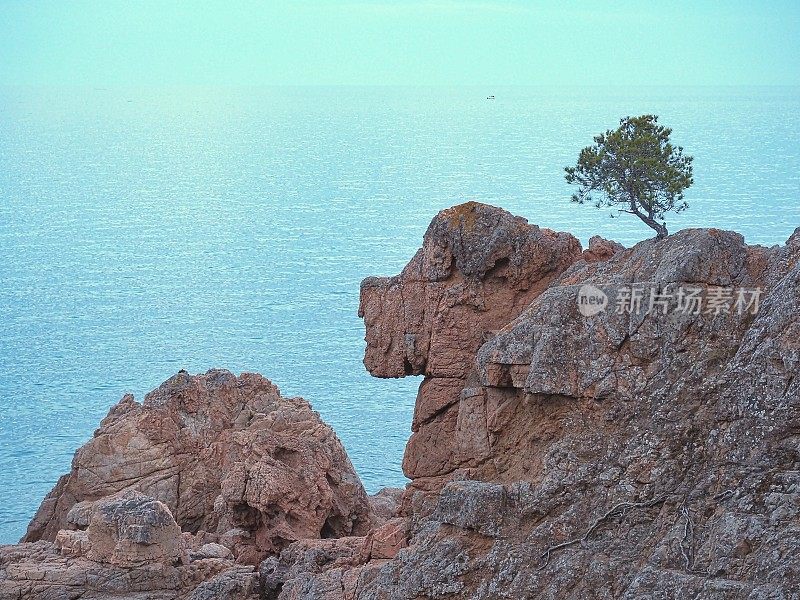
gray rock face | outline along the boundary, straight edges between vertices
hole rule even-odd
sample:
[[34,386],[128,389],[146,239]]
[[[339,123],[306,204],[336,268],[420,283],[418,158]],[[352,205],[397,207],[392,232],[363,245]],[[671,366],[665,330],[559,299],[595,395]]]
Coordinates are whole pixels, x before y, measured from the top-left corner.
[[[800,598],[800,563],[798,559],[800,388],[796,378],[800,365],[800,236],[797,231],[782,248],[748,247],[739,234],[714,230],[684,230],[661,241],[647,240],[628,250],[616,248],[576,261],[476,352],[479,383],[460,393],[458,421],[481,423],[487,434],[475,451],[482,463],[460,476],[481,481],[453,481],[442,488],[431,511],[409,506],[414,529],[408,547],[361,586],[358,598],[462,597],[467,598]],[[582,288],[587,285],[606,294],[605,310],[588,311],[578,303]],[[759,308],[736,305],[738,291],[760,291]],[[700,290],[701,310],[688,310],[680,288]],[[444,425],[429,432],[431,441],[452,435]],[[631,307],[632,289],[641,292],[641,307]]]
[[220,599],[231,600],[254,600],[260,598],[258,577],[252,568],[240,566],[228,569],[208,580],[203,582],[190,593],[187,600],[216,600]]

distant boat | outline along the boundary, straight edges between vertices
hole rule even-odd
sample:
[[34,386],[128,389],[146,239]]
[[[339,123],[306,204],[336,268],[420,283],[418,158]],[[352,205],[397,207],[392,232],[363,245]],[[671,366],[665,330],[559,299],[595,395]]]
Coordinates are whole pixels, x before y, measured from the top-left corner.
[[489,95],[491,96],[487,96],[487,100],[494,100],[495,98],[495,96],[493,95]]

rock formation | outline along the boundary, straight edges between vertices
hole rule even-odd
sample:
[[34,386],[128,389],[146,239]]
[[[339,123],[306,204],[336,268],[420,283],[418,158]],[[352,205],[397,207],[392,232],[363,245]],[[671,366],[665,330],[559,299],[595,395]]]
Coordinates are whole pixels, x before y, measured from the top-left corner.
[[[114,598],[160,600],[214,598],[224,597],[233,600],[255,600],[260,587],[254,566],[235,565],[229,550],[225,556],[188,555],[187,549],[193,536],[182,533],[166,505],[132,489],[95,502],[84,511],[89,526],[84,530],[60,530],[54,543],[41,541],[13,546],[0,546],[0,599],[33,599]],[[203,595],[203,589],[227,584],[226,595]]]
[[[797,598],[800,581],[798,522],[800,507],[798,439],[800,396],[796,375],[800,366],[800,228],[782,248],[747,246],[739,234],[714,230],[685,230],[662,241],[648,240],[628,250],[596,238],[583,253],[571,251],[542,288],[531,278],[522,311],[515,301],[476,303],[468,318],[453,318],[438,331],[430,314],[446,315],[463,288],[444,296],[441,282],[470,278],[458,266],[471,263],[460,241],[482,217],[507,224],[512,217],[497,209],[469,204],[441,213],[430,227],[421,251],[399,277],[364,281],[361,308],[367,327],[366,366],[377,376],[425,373],[417,401],[414,432],[403,463],[411,480],[403,510],[409,521],[408,547],[381,566],[374,560],[350,570],[356,598]],[[314,598],[298,591],[331,584],[331,575],[301,568],[287,579],[293,593],[280,598]],[[578,302],[585,285],[606,295],[604,310],[584,312]],[[440,375],[428,365],[468,364],[458,359],[465,348],[474,348],[474,372],[461,370]],[[473,288],[492,276],[494,254],[482,251],[488,262],[465,270],[481,274]],[[433,261],[440,256],[448,269],[419,277],[419,266]],[[455,347],[436,345],[438,336],[460,336]],[[509,321],[498,328],[494,311],[508,310]],[[475,347],[466,344],[472,335],[487,338]],[[447,332],[465,322],[468,332]],[[561,256],[550,247],[547,257]]]
[[573,236],[542,229],[497,208],[471,202],[439,213],[427,230],[422,248],[398,277],[365,279],[359,308],[366,325],[366,368],[380,378],[423,375],[403,467],[411,481],[404,492],[388,490],[367,499],[338,440],[301,399],[281,399],[273,385],[258,376],[214,372],[194,378],[181,373],[138,404],[128,397],[115,407],[37,513],[23,545],[0,547],[0,598],[202,598],[322,600],[449,598],[685,598],[800,599],[800,303],[800,227],[782,247],[747,246],[739,234],[711,229],[687,230],[628,248],[594,237],[585,251]]
[[137,490],[165,504],[182,530],[226,542],[240,562],[254,564],[295,540],[365,533],[371,523],[367,496],[338,438],[302,398],[282,398],[274,385],[259,375],[245,374],[237,378],[229,372],[217,370],[198,377],[179,372],[138,404],[129,394],[109,412],[92,439],[76,453],[71,472],[60,479],[35,516],[23,541],[54,540],[59,530],[92,527],[84,514],[94,501],[128,490]]
[[438,489],[444,480],[455,477],[474,477],[486,463],[489,449],[488,416],[478,395],[478,377],[474,355],[485,341],[522,312],[560,274],[582,256],[580,244],[572,235],[543,229],[499,209],[471,201],[441,212],[428,227],[421,249],[398,277],[366,279],[361,286],[360,314],[366,323],[366,367],[374,376],[389,377],[424,374],[416,402],[411,435],[402,466],[415,489]]
[[[464,478],[482,481],[451,481],[440,489],[432,513],[412,503],[414,530],[409,547],[361,588],[360,598],[378,598],[382,589],[403,590],[397,598],[453,596],[473,598],[650,597],[790,598],[800,589],[798,518],[800,507],[798,439],[800,388],[796,375],[800,366],[800,228],[782,248],[748,247],[739,234],[714,230],[685,230],[662,241],[648,240],[628,250],[597,241],[478,349],[475,364],[480,381],[469,380],[449,407],[448,419],[431,419],[424,443],[407,447],[406,464],[416,465],[444,439]],[[395,279],[365,282],[367,341],[374,344],[385,331],[415,331],[416,321],[393,307],[370,306],[371,289],[398,285]],[[580,289],[590,284],[608,297],[606,309],[586,317],[579,308]],[[442,472],[411,469],[412,491],[421,479]],[[680,290],[699,296],[706,303],[696,311]],[[416,410],[425,410],[428,381],[423,382]],[[471,324],[482,333],[496,328],[489,314],[486,326]],[[367,367],[378,363],[367,349]],[[736,306],[741,292],[748,304]],[[750,304],[760,291],[759,308]],[[441,309],[435,296],[428,305]]]
[[282,398],[274,385],[258,374],[236,376],[226,371],[216,370],[195,377],[181,372],[147,395],[141,405],[128,394],[110,411],[91,440],[75,453],[71,472],[61,478],[39,508],[20,546],[0,547],[0,598],[69,598],[74,590],[93,598],[129,598],[141,592],[144,598],[249,598],[259,590],[255,565],[296,541],[367,534],[394,515],[398,494],[389,490],[372,499],[368,498],[338,438],[302,398]]

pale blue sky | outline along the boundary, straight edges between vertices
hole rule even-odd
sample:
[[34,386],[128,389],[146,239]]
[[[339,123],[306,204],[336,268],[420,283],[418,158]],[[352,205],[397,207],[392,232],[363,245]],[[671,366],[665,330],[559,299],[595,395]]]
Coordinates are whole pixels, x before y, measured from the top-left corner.
[[429,0],[246,2],[75,0],[66,1],[0,0],[0,84],[163,85],[368,84],[389,85],[799,85],[800,77],[800,0],[711,1],[560,0],[532,2],[496,0]]

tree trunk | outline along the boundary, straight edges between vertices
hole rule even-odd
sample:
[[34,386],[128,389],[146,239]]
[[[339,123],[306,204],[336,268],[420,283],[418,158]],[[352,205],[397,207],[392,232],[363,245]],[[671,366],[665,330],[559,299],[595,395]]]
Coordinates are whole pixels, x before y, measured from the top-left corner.
[[654,219],[638,211],[637,215],[642,221],[655,231],[657,235],[657,239],[662,239],[668,236],[668,232],[666,226],[663,224],[659,223]]
[[631,189],[627,189],[628,197],[628,201],[630,205],[630,210],[629,212],[637,216],[646,224],[655,231],[657,235],[657,239],[662,239],[668,236],[668,232],[665,224],[662,224],[656,221],[653,217],[652,207],[648,205],[646,207],[648,212],[645,213],[639,208],[642,203]]

